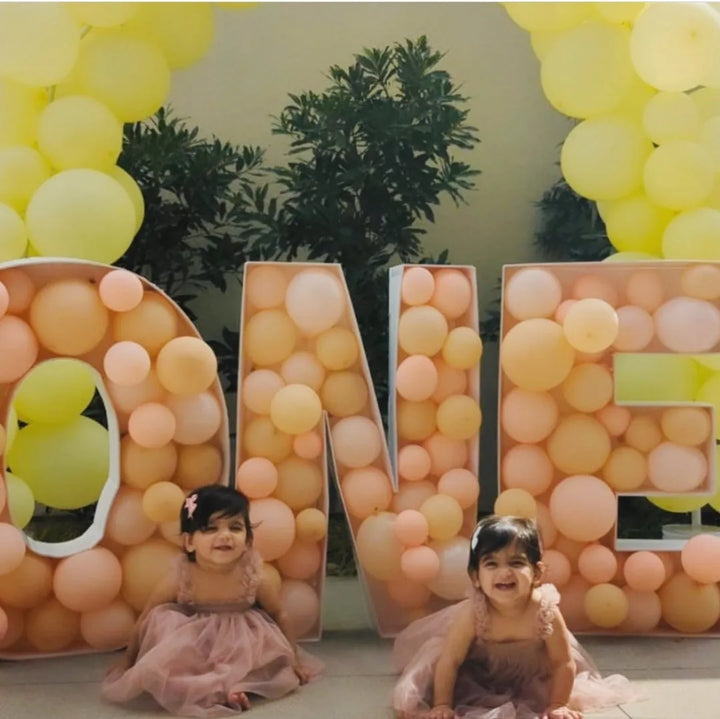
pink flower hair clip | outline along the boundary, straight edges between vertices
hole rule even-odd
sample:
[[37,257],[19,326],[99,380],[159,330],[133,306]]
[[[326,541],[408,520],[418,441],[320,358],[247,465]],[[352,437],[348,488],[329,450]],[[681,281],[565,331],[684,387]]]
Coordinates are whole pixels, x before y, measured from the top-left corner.
[[186,498],[184,505],[185,509],[186,509],[188,518],[192,519],[194,512],[197,507],[197,494],[193,494]]

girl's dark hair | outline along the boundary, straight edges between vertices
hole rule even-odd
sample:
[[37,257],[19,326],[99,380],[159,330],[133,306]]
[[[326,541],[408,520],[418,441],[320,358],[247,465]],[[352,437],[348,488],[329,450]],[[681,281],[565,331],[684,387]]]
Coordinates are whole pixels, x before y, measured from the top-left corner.
[[528,519],[517,517],[491,515],[482,519],[477,525],[471,537],[468,571],[472,573],[477,572],[482,557],[503,549],[510,545],[515,545],[527,555],[529,561],[534,565],[541,561],[542,554],[541,541],[535,521]]
[[[246,542],[248,546],[252,546],[253,533],[249,515],[249,502],[246,496],[239,491],[223,485],[207,485],[194,490],[188,494],[180,513],[180,532],[190,534],[207,528],[213,515],[221,517],[229,517],[241,515],[246,526]],[[189,560],[194,562],[194,553],[187,552]]]

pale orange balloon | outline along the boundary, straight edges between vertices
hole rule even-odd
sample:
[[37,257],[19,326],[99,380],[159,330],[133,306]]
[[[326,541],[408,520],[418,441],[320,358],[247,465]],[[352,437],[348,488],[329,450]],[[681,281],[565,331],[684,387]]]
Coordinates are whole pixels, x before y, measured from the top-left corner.
[[166,522],[162,522],[157,525],[159,535],[169,542],[179,547],[184,549],[184,539],[181,531],[180,518],[179,518]]
[[315,508],[306,508],[298,513],[296,517],[296,535],[299,540],[307,542],[316,542],[326,537],[328,526],[328,519],[324,513],[319,509]]
[[400,482],[398,492],[394,494],[391,505],[392,511],[396,513],[400,513],[408,509],[419,510],[422,505],[427,499],[436,494],[436,487],[432,481],[424,480],[409,482]]
[[543,547],[547,549],[553,546],[557,540],[558,534],[550,514],[548,507],[543,503],[536,500],[537,512],[536,521]]
[[178,456],[177,447],[171,442],[159,447],[151,448],[143,447],[133,440],[131,436],[127,435],[122,438],[120,446],[120,468],[122,481],[133,488],[144,490],[156,481],[168,481],[175,473],[178,463]]
[[52,597],[41,605],[31,610],[25,618],[25,634],[31,645],[38,651],[48,653],[58,652],[69,647],[80,635],[80,615],[64,606],[56,598]]
[[146,403],[161,402],[166,397],[166,392],[159,382],[155,372],[152,368],[147,377],[140,383],[129,387],[118,385],[108,380],[106,386],[111,397],[116,411],[122,415],[128,415],[139,406]]
[[409,305],[421,305],[429,302],[433,294],[435,287],[435,282],[432,274],[428,269],[421,267],[410,267],[403,271],[401,286],[401,297],[403,302]]
[[593,543],[586,546],[581,552],[578,558],[578,569],[580,574],[588,581],[592,584],[601,584],[611,582],[616,574],[618,563],[616,556],[609,548],[597,543]]
[[629,587],[633,590],[639,592],[654,592],[659,589],[668,577],[663,561],[657,554],[647,551],[639,551],[631,554],[627,557],[623,567],[623,575]]
[[402,312],[398,326],[398,341],[401,348],[409,355],[421,354],[431,357],[440,352],[448,334],[448,327],[447,320],[439,310],[426,304],[414,307],[410,307]]
[[273,397],[286,384],[278,373],[268,369],[260,369],[249,373],[242,382],[241,400],[244,406],[257,414],[266,415],[270,414],[270,404]]
[[133,309],[139,305],[143,298],[144,290],[141,279],[132,272],[121,269],[116,269],[108,272],[100,281],[98,288],[100,299],[107,308],[116,312],[125,312]]
[[206,484],[215,484],[220,480],[223,463],[222,453],[219,447],[208,443],[182,446],[177,447],[178,460],[174,480],[187,491],[198,488]]
[[641,487],[647,478],[647,463],[646,456],[635,448],[621,445],[614,448],[610,454],[607,461],[602,469],[602,478],[614,489],[620,492],[633,491]]
[[428,586],[434,594],[446,600],[455,601],[466,596],[470,587],[470,580],[467,570],[467,559],[470,549],[468,538],[457,536],[447,541],[435,541],[429,545],[438,555],[440,559],[440,570],[435,578],[428,582]]
[[143,447],[150,448],[158,448],[170,442],[173,438],[176,428],[176,420],[171,410],[163,404],[150,402],[139,406],[132,411],[128,423],[128,428],[130,435],[135,442]]
[[282,584],[280,597],[282,603],[287,609],[289,621],[295,635],[301,639],[314,630],[318,623],[320,615],[320,601],[317,593],[308,583],[300,580],[286,579]]
[[431,359],[423,355],[410,355],[397,366],[395,382],[398,394],[403,398],[410,401],[419,402],[429,399],[436,390],[438,379],[437,368]]
[[534,519],[537,514],[537,505],[533,496],[528,492],[522,489],[508,489],[501,492],[496,499],[494,505],[494,513],[503,516],[511,516],[524,517],[530,519]]
[[431,397],[438,404],[451,395],[456,394],[464,394],[468,386],[468,375],[467,371],[458,369],[447,364],[444,360],[439,357],[433,359],[437,372],[437,383],[434,391]]
[[74,356],[84,355],[98,345],[106,333],[109,325],[109,316],[108,311],[101,301],[96,288],[86,280],[68,279],[48,283],[37,292],[31,303],[29,321],[38,338],[40,344],[56,354]]
[[277,559],[277,566],[283,576],[292,579],[304,580],[312,577],[317,574],[321,567],[322,563],[322,556],[319,545],[315,542],[296,541],[296,540],[286,553]]
[[608,432],[611,437],[617,437],[624,434],[630,423],[632,415],[628,408],[612,404],[608,404],[595,414],[596,418],[601,422]]
[[456,327],[449,332],[442,349],[442,357],[449,366],[462,370],[468,370],[477,366],[481,358],[483,349],[482,341],[477,331],[469,327]]
[[645,634],[656,628],[662,617],[661,600],[656,592],[639,592],[626,585],[623,590],[628,602],[628,612],[626,618],[618,627],[620,631],[628,633]]
[[587,298],[579,300],[570,308],[562,324],[562,330],[566,339],[572,348],[581,352],[592,353],[603,351],[610,347],[617,339],[619,331],[619,319],[614,307],[601,299]]
[[283,362],[294,352],[298,338],[298,331],[289,316],[280,309],[268,309],[259,311],[248,319],[244,326],[244,350],[250,362],[259,367],[268,367]]
[[[595,477],[586,475],[576,475],[563,480],[552,490],[549,507],[553,521],[558,530],[567,537],[577,542],[588,542],[598,540],[610,531],[615,524],[617,512],[617,501],[615,493],[601,480]],[[556,548],[560,548],[556,543]]]
[[534,444],[516,444],[506,452],[501,461],[501,482],[503,487],[508,489],[513,488],[524,489],[534,496],[541,495],[551,486],[555,469],[543,448]]
[[52,563],[46,558],[27,553],[18,567],[2,577],[0,584],[0,601],[3,605],[20,609],[28,609],[39,605],[48,597],[52,590],[52,578],[53,572]]
[[311,431],[297,435],[293,439],[293,452],[303,459],[316,459],[322,454],[323,448],[323,438],[319,432]]
[[20,318],[9,315],[0,318],[0,345],[4,349],[0,355],[0,383],[8,383],[16,381],[21,377],[35,364],[38,354],[38,341],[30,326]]
[[430,581],[436,577],[440,569],[440,560],[436,552],[428,546],[412,546],[404,550],[401,556],[401,571],[403,575],[413,582],[426,582]]
[[651,270],[641,270],[632,273],[628,278],[625,287],[625,292],[629,304],[639,307],[649,313],[653,312],[662,304],[665,294],[664,282],[659,273]]
[[701,299],[713,301],[720,298],[720,268],[714,265],[693,265],[684,270],[681,276],[681,286],[686,295],[697,299]]
[[83,613],[80,618],[80,633],[84,641],[92,648],[104,651],[116,649],[126,645],[130,638],[135,624],[136,616],[132,608],[121,599],[117,599],[104,607],[94,611]]
[[662,618],[676,631],[691,634],[706,632],[714,626],[720,617],[720,590],[717,584],[701,584],[696,582],[684,572],[680,572],[671,577],[659,591],[662,608]]
[[663,442],[650,451],[647,458],[647,470],[650,483],[662,491],[678,493],[689,492],[701,486],[707,477],[708,471],[708,462],[704,452],[698,448],[667,442]]
[[557,323],[562,324],[570,309],[578,300],[574,299],[566,299],[561,302],[556,309],[553,315],[553,318]]
[[602,468],[610,454],[611,448],[611,441],[607,431],[601,423],[593,417],[583,414],[574,414],[563,417],[555,430],[549,438],[547,444],[548,455],[553,463],[559,470],[568,475],[581,474],[591,474]]
[[105,536],[112,541],[124,546],[130,546],[140,544],[150,538],[156,529],[156,523],[143,513],[143,494],[139,491],[125,487],[121,487],[116,495],[108,515],[105,531]]
[[372,464],[380,455],[384,445],[379,428],[371,419],[360,416],[353,416],[341,419],[335,423],[332,429],[333,452],[339,464],[349,468],[357,468]]
[[431,462],[431,474],[437,477],[454,468],[465,467],[469,458],[469,452],[468,443],[463,440],[458,440],[449,438],[439,433],[434,433],[423,442],[423,446],[430,456]]
[[614,349],[624,352],[638,352],[646,348],[654,338],[655,332],[655,327],[652,316],[645,310],[633,305],[627,305],[617,309],[618,325],[618,332],[613,344]]
[[151,359],[145,348],[136,343],[123,341],[112,344],[103,357],[103,368],[108,378],[116,384],[124,387],[138,385],[147,378],[151,368]]
[[662,439],[662,434],[657,422],[652,417],[645,415],[635,415],[631,420],[625,432],[625,440],[628,445],[642,452],[649,452],[661,443]]
[[449,319],[457,319],[468,311],[473,297],[473,291],[470,279],[459,269],[441,269],[433,273],[435,286],[429,304],[438,309]]
[[280,368],[280,375],[286,384],[299,384],[306,385],[318,393],[325,379],[326,371],[324,367],[314,354],[306,351],[300,351],[292,354],[283,362]]
[[244,288],[246,297],[256,309],[267,309],[279,306],[283,303],[288,282],[287,273],[278,267],[263,265],[248,268],[245,279]]
[[572,540],[560,533],[556,527],[556,540],[553,547],[564,554],[570,562],[574,573],[578,571],[579,561],[579,557],[582,551],[585,546],[585,542]]
[[572,574],[572,567],[567,557],[560,552],[554,549],[546,549],[543,554],[543,563],[547,569],[543,580],[551,583],[560,588],[567,584]]
[[698,582],[708,584],[720,583],[720,536],[708,534],[699,534],[690,538],[682,549],[681,556],[682,567],[689,577]]
[[270,460],[260,457],[254,457],[246,460],[240,464],[236,472],[235,487],[249,498],[254,499],[270,496],[277,487],[278,479],[278,472],[276,467]]
[[334,327],[324,332],[317,337],[315,345],[315,351],[320,362],[329,370],[339,371],[350,368],[357,362],[360,355],[360,349],[354,333],[347,329],[340,327]]
[[137,306],[130,310],[116,315],[112,322],[112,335],[115,341],[132,341],[141,345],[147,350],[151,357],[155,357],[164,345],[178,334],[179,322],[175,311],[169,301],[160,294],[148,292]]
[[286,458],[292,450],[292,437],[276,429],[269,417],[256,417],[246,424],[243,429],[243,445],[245,452],[248,456],[257,456],[264,457],[276,464]]
[[435,494],[424,501],[419,510],[425,517],[428,523],[428,533],[431,539],[438,541],[446,541],[456,536],[462,527],[463,519],[462,509],[455,498],[443,494]]
[[619,293],[615,286],[610,282],[597,275],[588,274],[580,277],[574,282],[571,292],[572,297],[577,300],[589,298],[596,298],[604,301],[613,307],[617,306],[619,299]]
[[159,578],[169,573],[179,554],[179,548],[162,539],[157,538],[129,548],[124,554],[121,560],[122,570],[122,583],[121,594],[123,599],[135,610],[142,611],[152,591],[157,585]]
[[369,466],[348,471],[343,478],[341,484],[343,499],[350,514],[359,519],[364,519],[372,514],[388,509],[392,500],[393,490],[390,480],[386,473],[375,467]]
[[396,578],[400,575],[401,567],[401,555],[404,548],[394,533],[395,514],[390,512],[382,512],[368,517],[361,523],[356,535],[356,545],[359,562],[365,571],[374,578],[386,581]]
[[[6,522],[0,522],[0,576],[4,575],[19,567],[26,553],[26,547],[23,533],[15,526]],[[4,482],[0,477],[0,500],[4,500]],[[2,505],[2,501],[0,501],[0,508]]]
[[521,320],[542,317],[551,317],[556,310],[562,299],[562,287],[556,275],[549,270],[541,268],[524,268],[514,273],[507,282],[503,294],[505,308],[516,319]]
[[367,383],[363,375],[357,372],[349,371],[341,371],[329,373],[320,391],[320,396],[323,408],[331,415],[337,417],[346,417],[360,413],[367,408],[369,396]]
[[25,613],[18,609],[13,608],[9,606],[5,606],[1,610],[5,616],[5,622],[6,626],[4,632],[0,632],[0,649],[5,649],[11,647],[16,644],[23,635],[24,631]]
[[323,492],[323,475],[318,463],[293,457],[284,460],[277,465],[278,477],[277,485],[272,495],[286,504],[296,512],[315,505]]
[[394,529],[395,535],[404,546],[418,546],[426,542],[429,534],[429,524],[424,514],[417,510],[409,509],[397,514],[394,525]]
[[423,479],[429,474],[431,467],[431,457],[427,450],[422,446],[415,444],[409,444],[402,447],[398,453],[398,474],[404,479],[411,481],[415,481]]
[[397,605],[405,609],[417,609],[424,606],[429,600],[431,593],[429,589],[423,584],[410,581],[404,577],[387,581],[386,586],[389,598]]
[[442,475],[438,482],[438,493],[449,496],[456,500],[462,509],[467,509],[474,505],[478,498],[480,493],[480,484],[477,476],[468,470],[463,468],[456,468],[450,470]]
[[14,268],[0,271],[0,279],[8,292],[9,298],[9,303],[7,309],[8,313],[17,315],[23,313],[30,306],[36,290],[34,282],[30,276],[22,270]]
[[442,434],[452,439],[465,440],[473,438],[479,430],[482,418],[479,403],[473,398],[466,395],[451,395],[438,406],[436,416],[437,428]]
[[175,420],[175,430],[172,438],[179,444],[201,444],[208,441],[214,437],[222,425],[224,411],[215,395],[210,392],[201,392],[197,394],[185,395],[171,395],[166,399],[166,403]]
[[436,431],[436,422],[437,408],[434,402],[427,400],[420,402],[413,402],[401,399],[397,403],[397,426],[398,436],[403,440],[414,442],[424,441]]
[[266,562],[273,561],[286,553],[295,541],[295,518],[291,509],[282,501],[273,497],[250,500],[250,518],[253,525],[253,546]]
[[274,565],[267,562],[263,562],[262,571],[262,584],[272,587],[275,591],[280,592],[282,587],[282,577],[279,571]]
[[345,310],[345,293],[338,278],[323,269],[304,269],[297,273],[288,284],[285,296],[285,309],[302,334],[309,337],[315,336],[334,326],[341,318]]
[[145,515],[153,522],[168,522],[178,517],[185,498],[185,494],[182,488],[172,482],[162,481],[153,484],[144,491],[142,502],[142,508]]
[[559,415],[558,405],[554,398],[548,392],[538,392],[518,388],[514,388],[503,398],[500,411],[500,418],[502,429],[515,441],[525,443],[537,443],[547,438],[556,427]]
[[602,583],[591,587],[587,592],[584,599],[585,611],[589,619],[594,625],[607,629],[616,627],[624,621],[628,614],[629,607],[627,598],[621,588],[609,583]]
[[570,406],[577,411],[590,413],[599,410],[612,400],[614,388],[613,378],[608,368],[603,365],[591,363],[582,363],[573,368],[561,386],[562,394]]
[[685,445],[696,446],[701,444],[707,440],[711,432],[711,421],[708,412],[699,408],[685,407],[675,407],[664,411],[661,416],[661,428],[665,436],[672,442]]
[[217,359],[211,347],[199,337],[177,337],[167,342],[158,353],[156,361],[156,370],[159,381],[169,392],[179,395],[186,395],[199,393],[209,388],[217,378]]
[[53,589],[55,596],[65,607],[76,612],[93,611],[109,604],[118,594],[121,587],[122,575],[120,562],[110,550],[102,547],[95,547],[64,558],[56,567],[53,579]]

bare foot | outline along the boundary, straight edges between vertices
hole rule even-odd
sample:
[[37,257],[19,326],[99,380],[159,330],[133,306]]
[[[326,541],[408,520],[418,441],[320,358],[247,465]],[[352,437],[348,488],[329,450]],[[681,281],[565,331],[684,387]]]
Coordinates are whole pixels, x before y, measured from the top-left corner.
[[247,696],[244,692],[231,692],[228,696],[228,700],[230,704],[234,707],[238,707],[243,711],[250,709],[251,705],[249,700]]

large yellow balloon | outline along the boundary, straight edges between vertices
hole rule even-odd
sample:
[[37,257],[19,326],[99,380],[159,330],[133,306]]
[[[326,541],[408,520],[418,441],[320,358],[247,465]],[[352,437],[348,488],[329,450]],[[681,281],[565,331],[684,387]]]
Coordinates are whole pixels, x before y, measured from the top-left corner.
[[145,210],[144,198],[140,189],[137,183],[132,176],[119,166],[114,166],[106,173],[121,184],[128,194],[134,207],[136,220],[135,225],[135,231],[139,230],[144,220]]
[[590,17],[593,11],[593,3],[523,2],[506,2],[504,7],[514,22],[524,29],[531,32],[538,31],[559,31],[566,30],[582,22]]
[[39,113],[47,102],[47,95],[43,88],[29,87],[0,76],[0,147],[20,145],[31,145],[36,141],[37,120]]
[[109,459],[109,442],[107,429],[94,420],[81,416],[67,422],[55,424],[29,424],[18,432],[14,444],[7,457],[8,463],[30,486],[37,501],[57,509],[76,509],[96,502],[108,477]]
[[609,112],[615,109],[631,88],[634,73],[630,59],[629,46],[629,30],[600,21],[590,21],[568,30],[553,42],[546,54],[541,67],[541,82],[543,90],[549,101],[557,110],[572,117],[585,118]]
[[669,401],[682,402],[690,402],[694,400],[698,382],[698,369],[691,357],[682,355],[624,354],[616,354],[614,364],[615,386],[615,397],[617,402],[665,402]]
[[65,422],[81,414],[89,404],[95,394],[95,380],[86,364],[78,360],[66,358],[49,359],[37,365],[24,377],[15,395],[13,405],[19,418],[26,423],[34,422],[51,423]]
[[0,204],[0,262],[17,259],[19,259],[24,256],[28,242],[26,226],[19,214],[9,205]]
[[63,256],[112,263],[121,257],[132,242],[136,223],[135,210],[126,190],[116,181],[104,173],[90,169],[72,169],[55,174],[37,190],[29,204],[26,217],[30,242],[44,256]]
[[50,177],[51,170],[45,158],[34,148],[22,146],[13,146],[0,149],[0,202],[9,205],[19,213],[24,212],[31,197],[37,188]]
[[636,19],[638,15],[644,8],[646,4],[645,2],[594,2],[594,11],[601,17],[607,21],[622,24],[631,25]]
[[697,106],[690,95],[680,92],[659,92],[647,102],[643,114],[643,127],[647,135],[657,145],[673,140],[692,140],[696,138],[700,128],[700,114]]
[[637,194],[629,197],[604,203],[603,215],[608,238],[616,249],[621,252],[640,252],[659,255],[661,251],[663,232],[674,215],[672,211],[655,205],[643,194]]
[[106,106],[94,98],[78,95],[74,95],[58,99],[48,105],[40,115],[38,123],[38,145],[41,152],[57,170],[76,168],[90,168],[107,171],[115,164],[122,148],[123,125]]
[[80,28],[63,3],[2,3],[0,7],[0,74],[27,85],[40,87],[53,85],[63,80],[70,72],[77,58],[80,39]]
[[702,260],[720,261],[720,210],[702,207],[682,212],[674,217],[668,224],[664,232],[662,242],[662,254],[665,259]]
[[599,200],[619,199],[636,191],[641,187],[644,164],[653,147],[638,125],[627,118],[619,115],[584,120],[570,131],[561,149],[561,169],[566,180],[577,193],[590,199]]
[[94,27],[112,27],[126,23],[137,13],[138,3],[124,2],[83,2],[81,3],[68,3],[67,6],[72,16],[82,24]]

